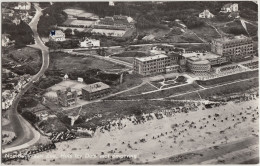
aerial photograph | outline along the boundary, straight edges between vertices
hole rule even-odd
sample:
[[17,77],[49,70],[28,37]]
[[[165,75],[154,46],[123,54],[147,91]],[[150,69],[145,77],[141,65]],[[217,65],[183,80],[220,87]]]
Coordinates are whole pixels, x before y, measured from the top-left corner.
[[1,1],[1,164],[6,165],[192,165],[259,164],[259,107],[258,16],[258,1],[111,1],[31,1],[12,1]]

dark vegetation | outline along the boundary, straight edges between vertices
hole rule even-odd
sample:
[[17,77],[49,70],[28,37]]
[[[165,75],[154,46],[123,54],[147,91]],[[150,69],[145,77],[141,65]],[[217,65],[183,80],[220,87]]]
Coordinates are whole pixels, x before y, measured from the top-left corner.
[[67,40],[65,41],[49,41],[45,43],[46,46],[50,48],[55,50],[60,49],[68,49],[77,48],[79,45],[79,40]]
[[47,8],[43,11],[43,15],[41,16],[37,26],[39,35],[42,36],[49,36],[50,31],[58,28],[54,28],[54,25],[60,24],[64,22],[67,18],[67,14],[63,11],[65,8],[70,6],[70,4],[65,2],[61,2],[63,3],[55,3],[51,6]]
[[21,22],[21,23],[17,25],[11,22],[11,20],[8,20],[4,19],[2,23],[2,34],[5,33],[10,34],[10,40],[14,40],[15,42],[15,46],[19,48],[23,47],[30,44],[34,44],[33,32],[32,31],[28,24],[22,21]]
[[[158,28],[167,29],[168,26],[164,25],[161,21],[165,20],[169,21],[173,21],[176,19],[182,20],[186,24],[188,28],[194,28],[199,27],[204,25],[203,21],[197,17],[199,13],[205,9],[209,9],[214,15],[217,15],[216,19],[221,20],[228,18],[223,15],[224,14],[219,14],[221,7],[228,2],[195,1],[196,2],[166,2],[163,4],[158,4],[150,2],[117,2],[115,6],[109,6],[107,2],[97,2],[99,3],[91,2],[87,3],[83,2],[74,3],[54,3],[54,5],[43,12],[50,14],[55,17],[51,21],[53,25],[63,22],[66,15],[62,11],[65,7],[72,6],[80,7],[84,9],[89,12],[92,12],[96,14],[101,17],[110,16],[117,14],[127,15],[133,17],[137,21],[136,24],[137,28],[145,29],[148,28]],[[235,2],[239,4],[240,14],[243,18],[257,20],[257,5],[252,2]],[[57,14],[52,14],[55,9]]]
[[114,56],[119,57],[144,57],[149,56],[147,54],[143,52],[129,51],[125,51],[125,52],[117,54],[112,55]]
[[18,49],[17,49],[13,47],[8,47],[10,48],[2,49],[4,50],[2,56],[2,67],[8,69],[17,74],[20,75],[28,74],[33,75],[37,74],[41,67],[42,62],[41,61],[42,56],[41,55],[41,51],[29,47],[25,47]]

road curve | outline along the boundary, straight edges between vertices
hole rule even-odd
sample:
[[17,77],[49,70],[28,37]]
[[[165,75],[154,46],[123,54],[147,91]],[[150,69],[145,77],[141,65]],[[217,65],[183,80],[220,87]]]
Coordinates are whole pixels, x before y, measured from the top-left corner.
[[17,111],[17,107],[19,102],[21,98],[27,90],[29,90],[33,84],[33,82],[37,81],[44,73],[48,67],[49,65],[49,54],[48,47],[45,46],[41,40],[37,32],[37,26],[39,19],[42,14],[42,9],[36,4],[34,4],[35,10],[36,8],[36,13],[29,25],[32,29],[35,40],[35,44],[30,47],[33,47],[39,49],[42,51],[42,65],[40,71],[35,75],[32,78],[25,86],[16,97],[14,100],[10,110],[9,111],[9,115],[10,121],[12,124],[13,129],[17,137],[11,144],[2,147],[2,153],[4,153],[29,147],[30,146],[34,144],[39,140],[40,136],[39,132],[36,131]]

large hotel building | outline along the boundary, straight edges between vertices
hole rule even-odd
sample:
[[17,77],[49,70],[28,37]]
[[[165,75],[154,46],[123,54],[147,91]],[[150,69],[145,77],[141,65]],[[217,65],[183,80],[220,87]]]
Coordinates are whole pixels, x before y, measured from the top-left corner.
[[147,57],[135,58],[134,61],[133,65],[134,67],[134,72],[139,74],[143,76],[155,75],[155,74],[172,72],[176,72],[180,69],[180,65],[178,63],[182,57],[180,55],[176,54],[171,54],[167,55],[163,54],[158,54],[156,55],[149,56]]
[[[238,61],[247,60],[253,57],[254,55],[253,47],[253,43],[252,39],[242,35],[240,36],[236,36],[233,38],[226,38],[216,39],[212,41],[211,46],[211,52],[185,52],[185,50],[177,53],[173,51],[165,51],[165,49],[160,49],[156,48],[150,51],[151,56],[143,57],[134,59],[133,68],[134,66],[134,72],[143,76],[147,76],[154,75],[161,73],[175,72],[180,71],[185,71],[187,70],[193,73],[206,73],[211,71],[213,66],[219,65],[226,64],[232,61]],[[172,49],[175,50],[175,48]]]
[[212,40],[211,47],[211,51],[216,54],[227,57],[230,61],[239,61],[250,58],[254,56],[253,46],[253,42],[252,38],[247,37],[243,35],[239,36],[235,36],[234,38],[221,38]]

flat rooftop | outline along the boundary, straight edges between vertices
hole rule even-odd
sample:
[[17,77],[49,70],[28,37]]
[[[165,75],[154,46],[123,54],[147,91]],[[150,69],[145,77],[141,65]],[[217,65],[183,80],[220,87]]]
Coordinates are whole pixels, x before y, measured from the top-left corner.
[[183,53],[182,56],[188,59],[195,58],[195,57],[201,60],[205,60],[216,59],[222,56],[215,54],[211,52],[199,53],[195,52],[191,52],[189,53]]
[[83,89],[91,93],[94,92],[100,91],[105,89],[109,89],[111,87],[109,85],[105,84],[102,82],[96,82],[98,83],[90,84],[82,88]]
[[138,60],[143,62],[148,61],[159,59],[166,58],[169,56],[163,54],[159,54],[159,55],[150,56],[146,57],[136,58]]

